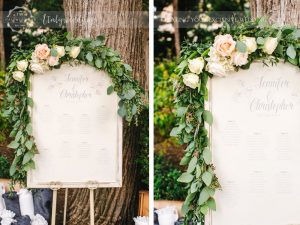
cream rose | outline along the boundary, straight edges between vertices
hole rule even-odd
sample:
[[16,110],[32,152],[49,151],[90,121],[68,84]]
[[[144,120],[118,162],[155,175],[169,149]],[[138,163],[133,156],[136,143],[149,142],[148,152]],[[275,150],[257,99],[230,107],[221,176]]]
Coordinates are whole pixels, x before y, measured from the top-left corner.
[[232,63],[237,66],[247,65],[246,64],[248,63],[248,53],[234,52],[232,55]]
[[22,60],[17,62],[17,66],[18,70],[23,72],[27,69],[28,65],[28,62],[26,60]]
[[56,52],[57,50],[58,56],[59,58],[63,57],[65,54],[65,50],[64,46],[55,46]]
[[222,64],[221,64],[217,62],[211,61],[207,63],[206,70],[210,73],[214,75],[214,76],[223,77],[227,76],[227,72],[226,67]]
[[55,56],[50,56],[48,60],[49,67],[50,66],[55,66],[59,64],[59,57],[58,56],[54,57]]
[[199,76],[195,74],[191,73],[187,73],[189,74],[184,74],[183,77],[183,81],[185,85],[193,89],[197,88],[199,85]]
[[13,78],[18,81],[21,82],[24,80],[24,73],[20,71],[17,71],[13,72]]
[[276,48],[278,44],[278,39],[276,38],[271,37],[267,37],[265,40],[264,46],[263,47],[263,51],[266,53],[271,55],[274,51]]
[[73,46],[70,51],[69,53],[70,57],[75,58],[77,58],[78,54],[79,56],[80,51],[80,47],[78,46]]
[[205,63],[203,58],[201,57],[199,57],[194,59],[188,60],[188,67],[191,72],[196,74],[200,74],[202,71],[204,67]]
[[39,74],[43,74],[45,72],[46,68],[46,67],[38,63],[31,63],[30,66],[30,70],[35,73]]
[[213,46],[217,53],[218,54],[221,56],[225,57],[226,56],[230,56],[233,51],[234,51],[236,43],[233,39],[231,35],[230,34],[226,34],[224,35],[220,35],[216,36],[214,42]]
[[243,36],[242,41],[247,47],[247,52],[250,54],[256,51],[257,47],[256,39],[253,37],[244,37]]
[[48,46],[46,45],[48,44],[38,44],[38,46],[37,44],[35,48],[34,55],[39,59],[47,59],[50,54],[50,50]]

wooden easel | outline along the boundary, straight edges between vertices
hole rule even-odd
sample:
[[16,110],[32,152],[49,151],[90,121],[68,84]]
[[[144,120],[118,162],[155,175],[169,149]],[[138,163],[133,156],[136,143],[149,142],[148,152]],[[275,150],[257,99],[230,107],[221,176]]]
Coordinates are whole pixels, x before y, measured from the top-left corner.
[[[52,210],[51,221],[51,225],[55,225],[56,223],[56,218],[57,200],[57,192],[59,189],[63,189],[60,187],[62,186],[57,183],[53,183],[50,188],[53,190]],[[95,224],[94,211],[94,190],[97,189],[97,184],[93,182],[89,182],[87,186],[90,192],[90,225],[94,225]],[[65,193],[64,210],[63,221],[63,225],[66,225],[66,218],[67,208],[68,192],[68,188],[65,188]]]

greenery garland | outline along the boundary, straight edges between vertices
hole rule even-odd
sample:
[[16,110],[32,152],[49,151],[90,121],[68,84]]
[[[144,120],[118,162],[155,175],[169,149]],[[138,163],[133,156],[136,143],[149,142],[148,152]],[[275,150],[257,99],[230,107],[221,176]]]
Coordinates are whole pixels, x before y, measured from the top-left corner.
[[146,108],[142,98],[144,92],[137,82],[132,76],[132,68],[121,60],[120,55],[112,49],[105,46],[105,41],[103,36],[99,36],[95,39],[85,38],[73,38],[70,33],[59,33],[53,32],[41,39],[41,44],[36,45],[35,49],[23,50],[15,50],[12,54],[6,78],[6,91],[4,116],[8,117],[13,128],[9,136],[14,140],[7,146],[14,149],[15,157],[10,169],[10,174],[14,183],[17,181],[24,183],[27,171],[35,168],[34,156],[38,151],[32,135],[32,128],[30,116],[28,108],[33,106],[33,100],[27,95],[30,88],[30,76],[36,73],[43,73],[48,70],[55,69],[59,69],[62,63],[68,63],[75,65],[82,63],[92,66],[99,70],[105,70],[110,76],[114,85],[107,88],[107,95],[115,91],[120,98],[119,105],[118,114],[129,122],[133,121],[137,124],[139,115]]
[[181,161],[180,165],[187,165],[187,170],[178,179],[179,182],[185,183],[188,191],[187,196],[183,205],[182,209],[185,214],[185,224],[191,221],[195,224],[204,224],[204,219],[209,210],[216,210],[216,203],[214,198],[214,194],[216,190],[221,188],[212,163],[212,153],[210,147],[209,133],[206,124],[211,125],[213,121],[213,117],[210,111],[205,110],[205,102],[208,98],[207,80],[216,76],[226,77],[230,71],[236,71],[239,69],[248,69],[254,60],[261,60],[266,66],[275,64],[281,59],[294,65],[300,67],[300,30],[290,26],[285,26],[281,27],[274,25],[268,25],[266,18],[260,18],[255,21],[243,23],[231,28],[227,23],[222,29],[220,35],[216,36],[213,43],[193,43],[185,44],[182,50],[182,54],[179,65],[175,70],[179,77],[175,84],[175,106],[177,118],[177,126],[172,129],[171,136],[176,136],[182,144],[186,144],[185,154]]

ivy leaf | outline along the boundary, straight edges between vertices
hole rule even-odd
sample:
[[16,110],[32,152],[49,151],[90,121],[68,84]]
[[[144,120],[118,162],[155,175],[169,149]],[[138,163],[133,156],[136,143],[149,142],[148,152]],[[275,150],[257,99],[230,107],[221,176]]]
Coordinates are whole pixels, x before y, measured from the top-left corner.
[[247,51],[247,47],[246,44],[240,41],[237,41],[236,43],[236,47],[239,52],[244,53]]
[[102,60],[99,58],[98,57],[95,61],[95,66],[100,69],[101,67],[102,69]]
[[202,175],[202,178],[203,182],[207,185],[205,186],[209,186],[211,184],[213,176],[212,174],[206,171],[206,173],[205,171]]
[[93,56],[91,52],[88,52],[86,55],[86,59],[90,62],[94,61],[93,60]]
[[186,172],[184,173],[180,174],[182,175],[176,180],[179,182],[184,183],[188,183],[192,181],[194,177],[194,176]]
[[206,204],[209,208],[210,209],[215,211],[216,209],[216,203],[214,199],[215,198],[210,198],[207,202]]
[[136,91],[133,89],[131,89],[127,91],[124,96],[125,99],[130,100],[136,95]]
[[210,197],[210,196],[206,188],[204,188],[200,193],[200,195],[198,201],[198,205],[203,205]]
[[191,173],[195,170],[197,163],[198,160],[197,157],[194,156],[189,163],[189,165],[187,171],[189,173]]
[[296,55],[296,53],[295,49],[293,45],[290,45],[287,49],[286,54],[287,52],[287,54],[291,59],[295,59]]
[[212,159],[212,155],[210,150],[208,149],[210,148],[205,148],[203,152],[203,158],[205,162],[207,165],[211,163]]
[[15,140],[11,142],[7,147],[10,148],[14,149],[18,148],[20,144],[16,141]]
[[108,95],[112,94],[114,90],[114,86],[112,85],[108,87],[107,90],[107,95]]
[[32,135],[32,126],[30,122],[28,125],[27,123],[26,130],[27,134],[28,132],[28,135]]
[[206,122],[210,125],[212,125],[213,121],[213,117],[210,111],[205,110],[203,113],[203,117]]
[[22,165],[25,165],[27,163],[33,158],[34,154],[35,153],[33,153],[29,151],[27,152],[26,153],[23,158]]

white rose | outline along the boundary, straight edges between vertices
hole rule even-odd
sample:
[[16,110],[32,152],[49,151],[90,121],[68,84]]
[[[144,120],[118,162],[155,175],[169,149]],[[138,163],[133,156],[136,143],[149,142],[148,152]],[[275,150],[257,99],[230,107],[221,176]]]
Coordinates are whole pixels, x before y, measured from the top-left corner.
[[78,54],[79,56],[80,51],[80,47],[78,46],[73,46],[70,51],[69,53],[70,57],[75,58],[77,58]]
[[18,81],[21,82],[24,80],[24,73],[20,71],[17,71],[13,72],[13,78]]
[[199,84],[199,76],[195,74],[191,73],[190,73],[183,75],[183,81],[185,85],[193,89],[197,88]]
[[246,65],[248,62],[248,53],[234,52],[231,59],[232,59],[232,63],[237,66],[239,66]]
[[22,71],[23,72],[26,70],[28,66],[28,62],[26,60],[22,60],[17,62],[17,66],[18,70]]
[[227,76],[227,71],[224,65],[223,65],[219,63],[214,61],[211,61],[207,63],[206,70],[210,73],[214,75],[214,76],[223,77]]
[[255,37],[244,37],[243,36],[242,41],[247,47],[247,52],[250,54],[256,51],[257,47],[257,45]]
[[46,68],[41,65],[42,64],[36,63],[31,63],[30,66],[30,70],[34,72],[35,73],[39,74],[43,74],[44,73]]
[[278,39],[276,38],[271,37],[267,37],[265,40],[264,46],[263,47],[263,51],[268,54],[271,55],[274,51],[276,48],[278,44]]
[[65,50],[64,46],[55,46],[55,48],[58,54],[57,56],[60,58],[64,56],[65,54]]
[[204,67],[204,65],[205,63],[203,58],[201,57],[199,57],[194,59],[188,60],[188,67],[191,72],[196,74],[200,74],[202,71]]

